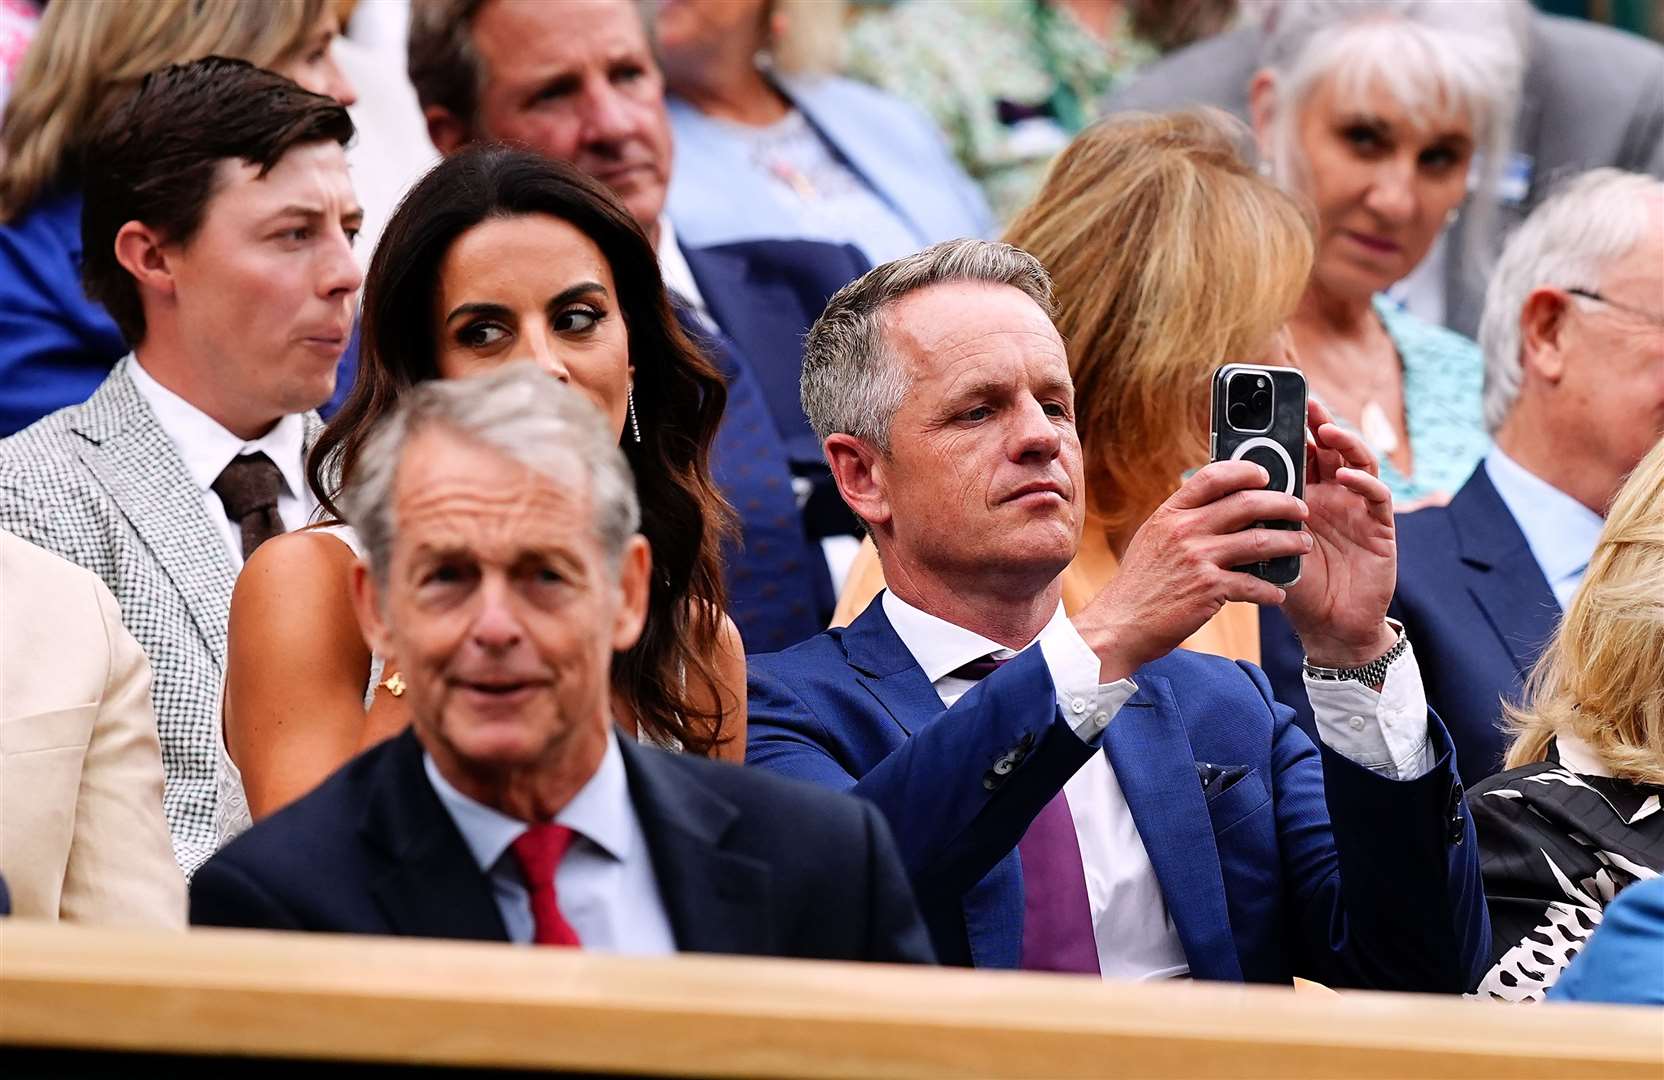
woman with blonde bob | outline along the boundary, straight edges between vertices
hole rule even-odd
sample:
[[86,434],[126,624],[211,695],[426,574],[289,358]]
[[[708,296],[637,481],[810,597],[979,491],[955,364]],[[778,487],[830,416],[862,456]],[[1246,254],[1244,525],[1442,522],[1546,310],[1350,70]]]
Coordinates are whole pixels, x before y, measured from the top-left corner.
[[[1224,362],[1292,363],[1283,327],[1302,295],[1314,256],[1310,228],[1298,203],[1258,175],[1237,152],[1242,126],[1221,112],[1211,110],[1155,116],[1128,114],[1101,122],[1082,133],[1057,160],[1036,200],[1017,216],[1002,239],[1038,257],[1053,278],[1057,328],[1065,342],[1076,393],[1076,424],[1083,451],[1087,512],[1079,553],[1063,575],[1063,604],[1071,614],[1108,584],[1134,532],[1179,486],[1185,473],[1208,462],[1210,376]],[[1258,611],[1251,605],[1231,603],[1186,643],[1188,647],[1237,659],[1259,659]],[[881,586],[876,561],[864,552],[839,607],[839,621],[852,619]]]
[[0,125],[0,436],[11,434],[52,411],[85,400],[129,349],[113,319],[81,290],[81,141],[152,70],[213,55],[242,59],[285,75],[306,89],[352,105],[356,94],[329,54],[338,23],[333,0],[121,0],[117,2],[60,2],[49,5],[21,64]]
[[1523,703],[1504,708],[1515,737],[1504,762],[1509,769],[1472,788],[1469,800],[1478,837],[1493,934],[1493,966],[1479,985],[1480,993],[1509,1000],[1540,1000],[1601,921],[1606,905],[1627,885],[1664,874],[1664,562],[1664,444],[1661,440],[1634,470],[1613,504],[1589,567],[1556,635],[1528,679]]

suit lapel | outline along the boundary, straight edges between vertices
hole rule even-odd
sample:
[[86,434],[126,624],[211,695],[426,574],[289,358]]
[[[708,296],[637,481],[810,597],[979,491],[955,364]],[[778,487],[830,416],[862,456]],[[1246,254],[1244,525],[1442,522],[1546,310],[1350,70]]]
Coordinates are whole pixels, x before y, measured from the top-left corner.
[[841,642],[857,680],[883,707],[904,735],[912,735],[921,725],[945,712],[940,696],[892,626],[883,610],[883,590],[842,634]]
[[762,955],[775,952],[778,941],[769,867],[760,860],[726,849],[726,837],[738,819],[738,808],[682,771],[662,751],[639,747],[620,739],[632,801],[646,836],[660,895],[680,952]]
[[222,671],[226,661],[226,626],[236,570],[204,505],[202,496],[178,452],[127,373],[130,357],[121,362],[87,404],[76,431],[86,440],[78,454],[121,512],[141,542],[150,550],[181,597]]
[[1554,630],[1562,611],[1522,533],[1481,465],[1450,504],[1449,513],[1456,533],[1460,557],[1468,569],[1468,589],[1511,658],[1518,673],[1524,677]]
[[1109,724],[1105,747],[1160,885],[1194,977],[1240,982],[1242,975],[1231,929],[1218,848],[1182,717],[1166,679],[1142,672],[1134,677],[1140,688]]
[[370,796],[360,827],[370,844],[386,856],[386,866],[371,886],[395,933],[405,936],[507,941],[508,936],[485,874],[479,869],[463,838],[433,790],[422,765],[422,747],[409,729],[389,743],[372,776]]

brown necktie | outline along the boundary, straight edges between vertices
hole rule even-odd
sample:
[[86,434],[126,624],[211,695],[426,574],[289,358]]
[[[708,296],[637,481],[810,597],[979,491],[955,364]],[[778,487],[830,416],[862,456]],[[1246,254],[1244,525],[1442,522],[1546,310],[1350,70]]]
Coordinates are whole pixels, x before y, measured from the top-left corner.
[[240,528],[243,557],[246,561],[263,541],[286,531],[277,511],[278,498],[283,486],[283,479],[277,465],[261,451],[235,458],[219,475],[211,486],[222,502],[228,519]]

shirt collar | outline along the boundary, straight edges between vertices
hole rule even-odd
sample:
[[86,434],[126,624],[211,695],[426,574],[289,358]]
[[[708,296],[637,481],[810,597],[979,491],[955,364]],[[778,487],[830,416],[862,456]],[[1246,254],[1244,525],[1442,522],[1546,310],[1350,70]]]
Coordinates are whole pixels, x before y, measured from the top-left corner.
[[286,415],[261,438],[245,442],[195,406],[160,383],[136,359],[127,369],[136,389],[153,410],[163,431],[178,449],[187,471],[202,493],[208,491],[225,467],[242,454],[264,452],[277,466],[291,496],[299,497],[306,489],[303,471],[305,422],[301,414]]
[[1551,586],[1579,574],[1587,565],[1597,546],[1605,520],[1582,503],[1525,469],[1494,445],[1484,460],[1488,476],[1524,536],[1533,555]]
[[[963,665],[991,655],[998,659],[1007,659],[1025,650],[1012,650],[980,635],[915,607],[886,590],[882,595],[883,610],[898,636],[933,685]],[[1034,641],[1040,641],[1057,632],[1067,620],[1061,600],[1052,618]]]
[[664,287],[688,305],[703,320],[710,320],[709,311],[677,238],[669,215],[661,215],[658,220],[658,233],[657,256]]
[[1561,764],[1575,774],[1588,776],[1611,777],[1612,773],[1609,767],[1581,737],[1569,732],[1560,732],[1555,735],[1556,754]]
[[[634,811],[629,794],[627,777],[615,732],[609,731],[603,758],[596,772],[555,816],[554,822],[572,829],[618,861],[624,861],[631,855],[632,837],[629,822]],[[423,763],[429,782],[458,829],[482,872],[489,872],[519,836],[528,830],[526,823],[479,802],[459,791],[444,778],[430,755],[424,752]]]

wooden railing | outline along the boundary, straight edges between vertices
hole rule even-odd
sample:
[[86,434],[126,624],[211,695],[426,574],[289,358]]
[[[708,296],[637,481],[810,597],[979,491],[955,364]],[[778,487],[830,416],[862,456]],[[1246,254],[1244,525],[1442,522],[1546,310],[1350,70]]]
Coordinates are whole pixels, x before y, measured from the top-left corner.
[[90,1061],[150,1076],[143,1057],[165,1055],[169,1074],[235,1075],[253,1059],[439,1068],[456,1067],[721,1077],[1214,1076],[1478,1078],[1664,1078],[1664,1011],[1580,1006],[1508,1006],[1420,995],[1296,993],[1290,989],[1195,983],[1107,984],[1076,977],[690,956],[656,961],[500,945],[229,931],[154,934],[0,921],[0,1072],[16,1076],[15,1066],[71,1072]]

